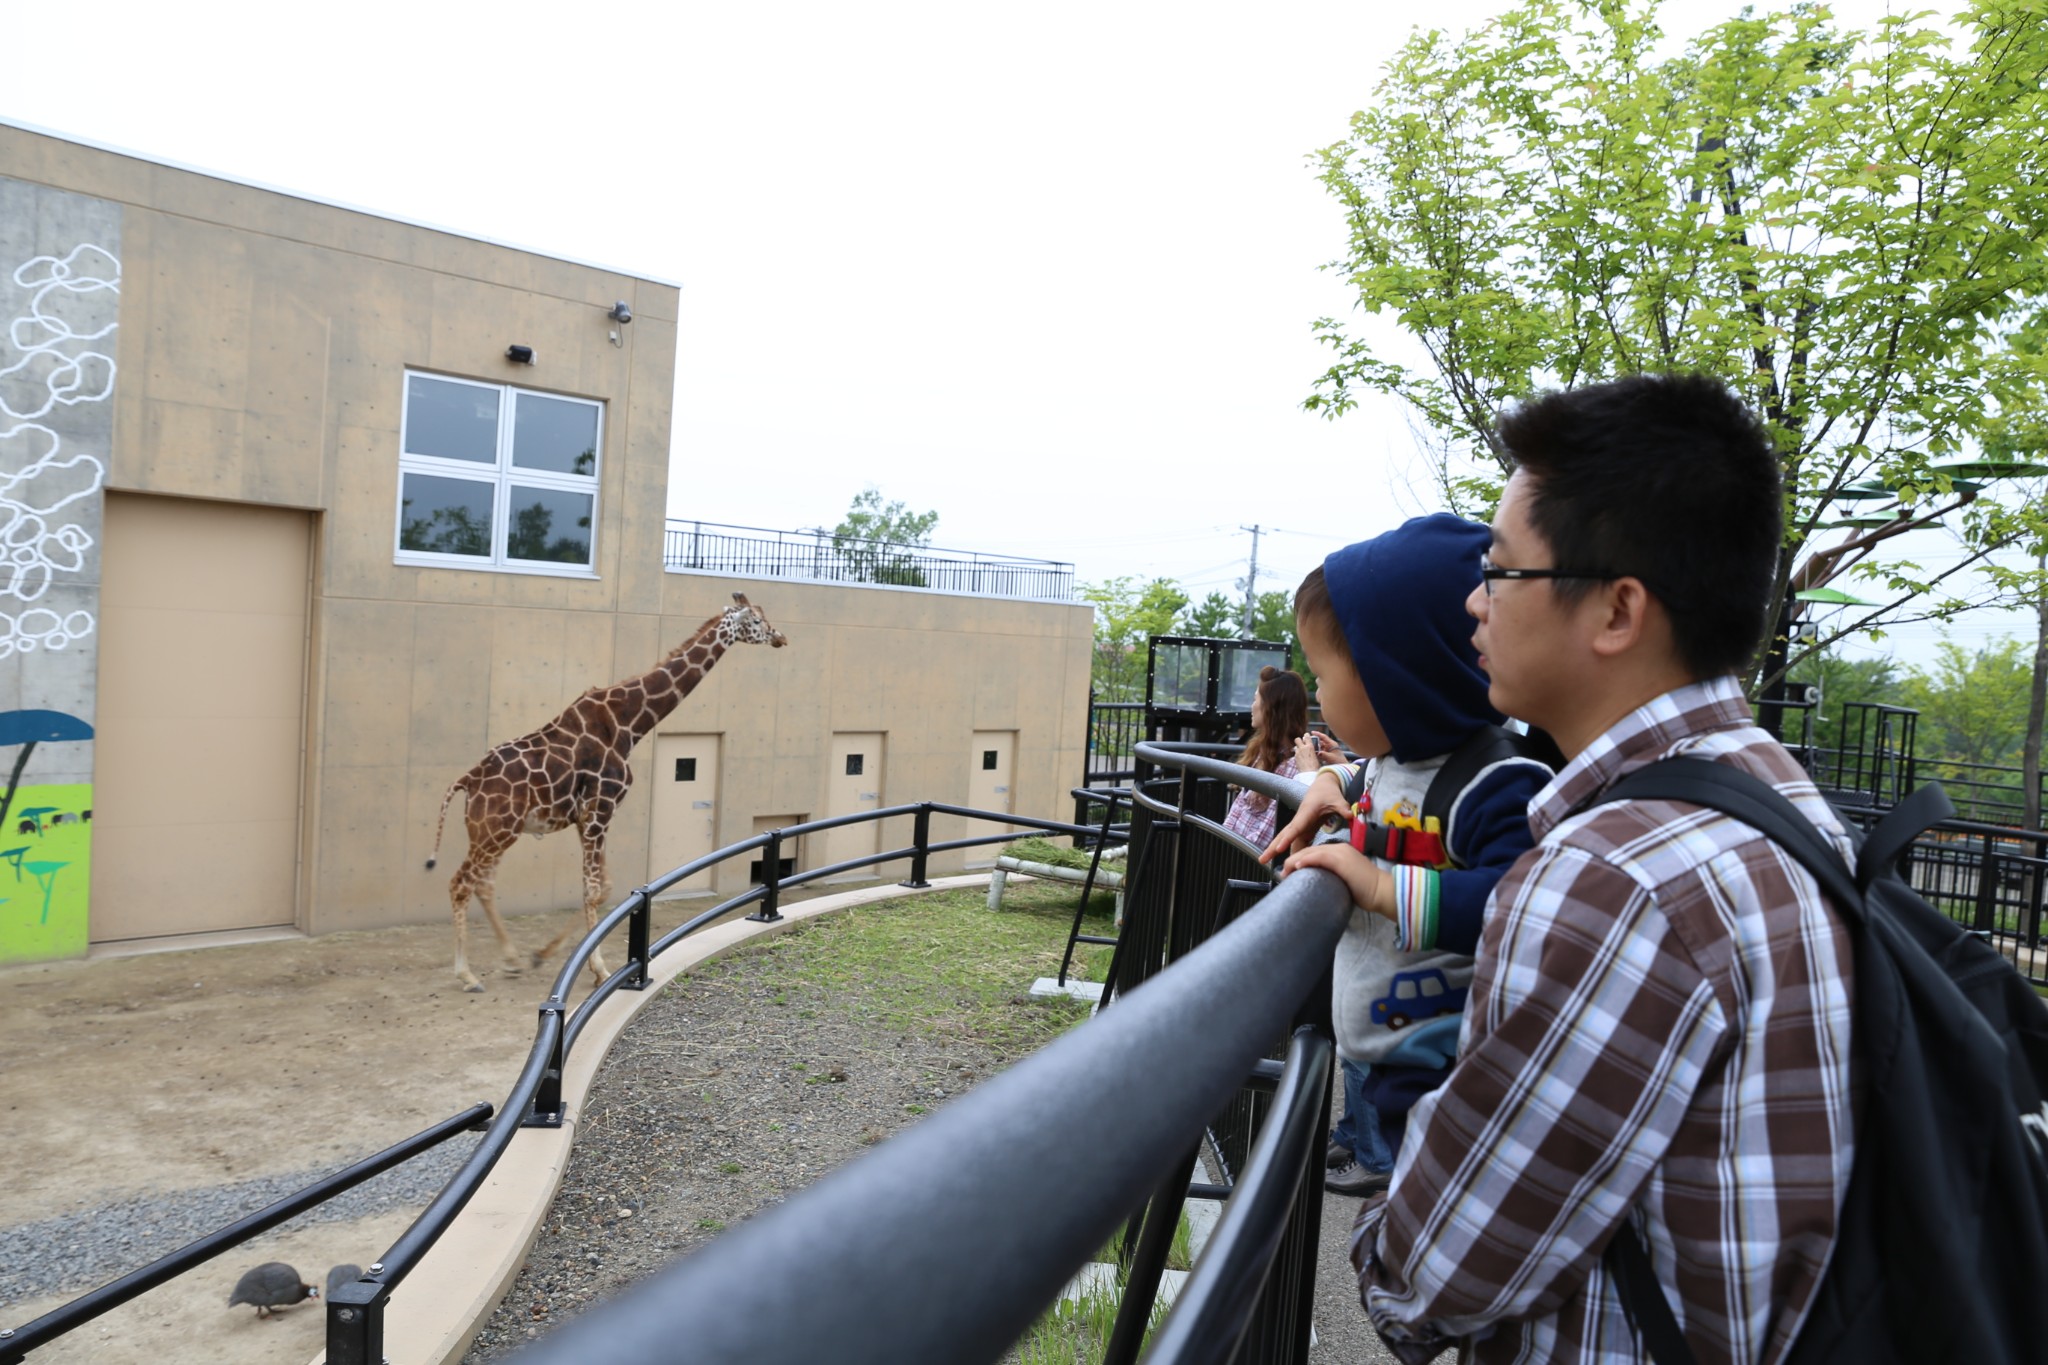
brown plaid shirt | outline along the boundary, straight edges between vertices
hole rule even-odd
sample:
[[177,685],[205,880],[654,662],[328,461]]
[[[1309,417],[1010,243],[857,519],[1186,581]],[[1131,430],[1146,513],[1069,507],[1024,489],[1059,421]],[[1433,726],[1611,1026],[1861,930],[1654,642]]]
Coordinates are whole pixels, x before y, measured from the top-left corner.
[[1622,1219],[1632,1219],[1698,1361],[1779,1362],[1787,1353],[1829,1257],[1851,1165],[1849,940],[1808,874],[1754,830],[1716,812],[1645,800],[1581,809],[1622,775],[1675,752],[1727,762],[1770,780],[1847,852],[1840,825],[1794,759],[1757,727],[1732,678],[1681,687],[1637,710],[1592,744],[1531,802],[1537,846],[1505,875],[1490,901],[1457,1064],[1445,1086],[1415,1105],[1389,1195],[1362,1208],[1350,1247],[1367,1312],[1404,1360],[1423,1361],[1455,1341],[1469,1361],[1647,1361],[1600,1257]]

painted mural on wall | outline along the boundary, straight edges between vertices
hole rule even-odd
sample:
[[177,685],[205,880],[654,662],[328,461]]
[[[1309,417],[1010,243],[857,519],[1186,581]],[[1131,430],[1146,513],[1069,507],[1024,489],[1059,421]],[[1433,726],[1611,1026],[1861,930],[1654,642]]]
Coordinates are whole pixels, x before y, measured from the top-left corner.
[[121,269],[119,205],[0,177],[0,471],[0,770],[10,773],[0,804],[0,963],[79,955],[89,940],[90,830],[103,489],[112,442]]

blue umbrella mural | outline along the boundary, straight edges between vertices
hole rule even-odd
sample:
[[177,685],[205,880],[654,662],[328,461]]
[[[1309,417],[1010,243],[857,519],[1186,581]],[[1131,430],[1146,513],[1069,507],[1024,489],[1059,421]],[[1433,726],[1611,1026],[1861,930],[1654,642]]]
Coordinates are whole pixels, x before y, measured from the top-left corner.
[[38,743],[92,740],[94,732],[90,724],[70,714],[50,710],[28,709],[0,713],[0,747],[22,746],[9,777],[4,794],[0,794],[0,828],[4,828],[4,823],[23,772]]

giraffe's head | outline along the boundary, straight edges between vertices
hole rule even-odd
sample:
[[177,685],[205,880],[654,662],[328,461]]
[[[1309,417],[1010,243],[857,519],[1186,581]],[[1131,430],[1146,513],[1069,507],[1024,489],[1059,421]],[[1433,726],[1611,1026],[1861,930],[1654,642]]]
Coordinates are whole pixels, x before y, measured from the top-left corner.
[[719,636],[729,643],[767,644],[778,649],[787,644],[786,637],[773,627],[759,608],[752,606],[743,593],[733,592],[734,605],[723,611],[718,629]]

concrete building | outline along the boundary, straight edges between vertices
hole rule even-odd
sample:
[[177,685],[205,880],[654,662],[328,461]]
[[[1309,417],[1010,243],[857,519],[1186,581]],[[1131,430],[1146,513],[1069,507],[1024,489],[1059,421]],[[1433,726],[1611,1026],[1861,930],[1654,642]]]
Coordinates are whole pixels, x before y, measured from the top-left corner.
[[[928,798],[1057,818],[1083,765],[1091,612],[1051,593],[1022,597],[811,581],[791,563],[764,577],[663,565],[678,286],[267,189],[0,123],[0,379],[0,762],[13,771],[0,828],[0,962],[78,955],[90,944],[283,926],[314,933],[445,918],[447,875],[465,847],[458,803],[434,874],[423,870],[446,786],[494,744],[539,727],[587,688],[644,671],[741,590],[790,638],[783,650],[736,649],[633,756],[638,780],[611,832],[610,865],[617,894],[692,855],[792,821]],[[581,873],[573,834],[518,845],[498,878],[502,910],[575,906]],[[908,842],[908,821],[823,836],[793,852],[799,868]],[[740,890],[747,867],[701,878],[707,889]]]

